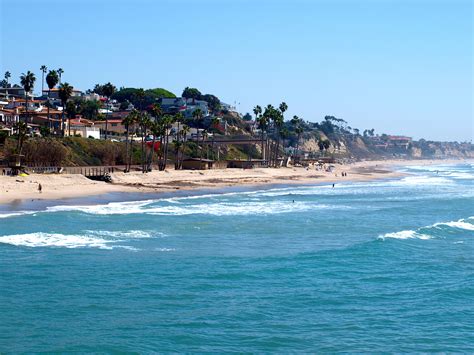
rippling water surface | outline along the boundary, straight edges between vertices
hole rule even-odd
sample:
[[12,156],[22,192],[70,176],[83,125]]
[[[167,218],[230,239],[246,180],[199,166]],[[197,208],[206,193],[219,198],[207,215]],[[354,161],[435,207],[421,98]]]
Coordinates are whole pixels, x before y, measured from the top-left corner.
[[474,167],[468,164],[405,168],[411,175],[398,180],[321,186],[295,186],[265,190],[99,204],[51,206],[41,210],[0,212],[0,352],[51,351],[255,351],[323,351],[374,352],[441,351],[474,352]]

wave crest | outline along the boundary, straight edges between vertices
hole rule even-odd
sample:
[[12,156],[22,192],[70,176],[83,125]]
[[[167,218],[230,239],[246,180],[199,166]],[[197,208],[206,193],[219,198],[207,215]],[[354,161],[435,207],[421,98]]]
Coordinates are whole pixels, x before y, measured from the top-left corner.
[[458,229],[470,231],[474,231],[474,224],[466,221],[471,220],[473,221],[474,217],[469,217],[465,219],[461,219],[457,221],[443,222],[436,223],[432,225],[420,228],[416,230],[405,230],[397,232],[387,233],[379,236],[378,238],[383,240],[387,238],[402,239],[420,239],[425,240],[435,238],[431,232],[434,230],[444,228]]

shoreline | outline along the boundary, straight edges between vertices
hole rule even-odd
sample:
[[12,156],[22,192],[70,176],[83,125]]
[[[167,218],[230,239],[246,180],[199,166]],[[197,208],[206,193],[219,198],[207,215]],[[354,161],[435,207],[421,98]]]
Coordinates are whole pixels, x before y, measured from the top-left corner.
[[[174,196],[179,195],[183,196],[203,192],[218,192],[223,189],[236,188],[257,188],[274,186],[335,184],[343,182],[359,182],[397,178],[407,175],[397,171],[397,167],[416,165],[434,165],[467,163],[473,160],[382,160],[378,161],[363,161],[345,165],[337,164],[332,172],[318,171],[313,168],[307,169],[302,167],[242,169],[178,170],[155,171],[145,174],[138,172],[112,174],[112,183],[89,180],[85,176],[73,174],[58,175],[32,174],[26,177],[18,177],[0,176],[0,209],[10,211],[19,207],[28,208],[28,205],[45,205],[52,201],[68,202],[72,199],[77,200],[97,197],[101,200],[108,195],[115,201],[118,196],[122,202],[124,196],[139,196],[146,199],[151,195],[161,196],[165,195]],[[42,192],[38,192],[38,184],[42,184]],[[347,177],[341,177],[342,172],[347,173]]]

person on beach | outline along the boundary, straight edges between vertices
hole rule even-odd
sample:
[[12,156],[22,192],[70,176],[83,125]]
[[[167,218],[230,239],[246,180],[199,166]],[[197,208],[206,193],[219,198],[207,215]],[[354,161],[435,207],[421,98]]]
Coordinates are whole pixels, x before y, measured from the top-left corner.
[[332,185],[332,188],[336,187],[335,186],[334,182]]
[[40,182],[38,185],[38,189],[39,193],[42,193],[42,186]]

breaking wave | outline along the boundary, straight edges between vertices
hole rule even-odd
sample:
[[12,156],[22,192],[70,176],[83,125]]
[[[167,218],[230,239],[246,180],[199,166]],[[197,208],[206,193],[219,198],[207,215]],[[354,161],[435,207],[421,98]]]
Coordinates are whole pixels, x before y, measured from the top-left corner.
[[85,231],[84,234],[65,234],[40,232],[0,236],[0,243],[28,247],[51,247],[74,248],[94,248],[105,249],[122,248],[136,251],[137,249],[133,247],[125,245],[118,245],[115,243],[124,242],[131,239],[144,238],[151,238],[155,236],[164,236],[164,234],[157,232],[151,233],[144,231],[135,230],[122,232],[118,231]]
[[57,206],[48,208],[47,212],[54,212],[77,211],[89,214],[104,215],[141,214],[176,216],[199,214],[203,214],[216,216],[270,214],[275,214],[306,211],[318,209],[347,209],[347,206],[340,206],[302,202],[289,203],[288,201],[248,201],[244,203],[238,202],[225,202],[186,204],[176,204],[158,205],[159,200],[155,201],[146,201],[119,203],[111,203],[103,205],[83,206]]
[[425,240],[435,238],[434,231],[442,229],[458,229],[470,231],[474,231],[474,224],[466,221],[470,220],[474,220],[474,217],[470,217],[465,219],[461,219],[457,221],[445,222],[436,223],[432,225],[420,228],[416,230],[405,230],[397,232],[383,234],[377,238],[384,240],[387,238],[400,239],[420,239]]
[[112,240],[108,240],[100,238],[80,235],[69,235],[54,233],[48,233],[38,232],[36,233],[21,234],[2,236],[0,238],[0,243],[9,244],[17,246],[36,247],[53,247],[76,248],[82,248],[87,247],[105,249],[113,249],[109,244],[115,242]]

